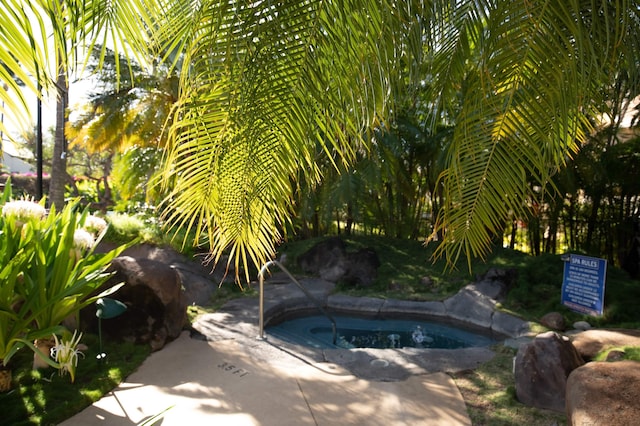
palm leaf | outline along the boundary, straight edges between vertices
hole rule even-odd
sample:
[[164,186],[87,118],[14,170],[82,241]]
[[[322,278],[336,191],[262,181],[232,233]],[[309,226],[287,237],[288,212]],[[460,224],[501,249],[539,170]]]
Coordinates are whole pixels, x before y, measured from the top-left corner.
[[[384,34],[389,20],[401,19],[389,4],[369,1],[339,2],[294,1],[278,3],[209,1],[196,10],[190,9],[189,26],[180,34],[165,31],[160,38],[187,40],[168,44],[167,51],[184,46],[186,50],[184,62],[190,64],[190,72],[184,73],[181,86],[184,91],[175,111],[176,122],[171,129],[167,162],[170,166],[163,181],[175,185],[167,203],[169,221],[178,226],[186,226],[207,235],[215,262],[228,250],[236,267],[262,264],[271,256],[292,211],[293,189],[291,184],[302,170],[308,183],[317,182],[319,171],[315,162],[318,146],[331,159],[347,163],[364,144],[363,132],[388,112],[395,64],[400,56],[396,54],[399,31]],[[173,30],[186,22],[179,16],[169,16]]]
[[[456,80],[462,82],[459,89],[463,104],[455,119],[454,139],[449,151],[447,168],[440,178],[445,189],[446,203],[439,218],[437,231],[444,231],[445,241],[439,248],[437,254],[444,255],[454,264],[463,253],[468,259],[488,253],[491,233],[498,231],[511,212],[522,215],[526,210],[526,201],[536,195],[526,181],[531,178],[543,187],[568,158],[576,152],[590,130],[588,117],[594,115],[593,107],[600,104],[598,89],[615,70],[620,48],[631,14],[619,13],[631,4],[624,2],[599,2],[593,9],[591,2],[531,2],[480,3],[478,8],[447,13],[453,17],[447,23],[458,29],[454,41],[431,47],[439,55],[434,68],[438,82],[436,97],[446,98]],[[470,57],[476,58],[472,63],[462,59]]]

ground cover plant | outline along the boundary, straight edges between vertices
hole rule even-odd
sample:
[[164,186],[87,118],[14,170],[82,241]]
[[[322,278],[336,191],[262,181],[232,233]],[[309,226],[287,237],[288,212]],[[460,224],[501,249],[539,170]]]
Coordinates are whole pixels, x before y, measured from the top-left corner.
[[[360,296],[424,300],[440,300],[450,296],[492,267],[517,270],[517,278],[506,300],[499,308],[528,320],[536,322],[546,313],[553,311],[561,312],[568,324],[584,319],[596,327],[625,328],[640,328],[640,320],[637,309],[640,299],[640,282],[629,278],[625,272],[612,266],[608,266],[605,297],[605,314],[598,318],[584,316],[571,311],[562,305],[560,300],[564,265],[560,255],[544,254],[540,256],[532,256],[518,251],[495,247],[486,260],[475,260],[472,264],[472,271],[467,270],[465,262],[459,269],[446,270],[443,261],[431,262],[431,249],[418,241],[392,239],[384,237],[368,237],[350,236],[345,238],[348,252],[369,246],[377,251],[381,263],[377,280],[369,288],[354,288],[338,283],[337,288],[339,292]],[[493,347],[496,354],[495,358],[475,369],[461,372],[452,376],[462,394],[473,425],[559,425],[567,423],[564,415],[523,405],[516,399],[513,369],[513,359],[517,350],[501,345]],[[297,257],[317,243],[318,239],[285,243],[280,249],[287,254],[288,266],[300,273],[295,264]],[[626,359],[640,360],[639,348],[622,348]],[[426,288],[422,280],[426,276],[430,277],[433,285]],[[605,351],[598,359],[607,357]]]
[[100,345],[97,336],[85,334],[82,342],[87,346],[79,360],[74,384],[70,382],[69,377],[60,375],[52,368],[33,370],[31,363],[33,357],[31,351],[20,351],[12,361],[15,365],[13,373],[15,386],[12,390],[0,394],[0,405],[2,413],[0,417],[0,425],[48,425],[57,424],[75,414],[99,399],[120,383],[144,361],[151,351],[147,345],[137,345],[112,341],[103,341],[103,350],[107,355],[103,362],[97,359]]
[[[484,261],[475,261],[471,272],[464,265],[458,269],[446,270],[444,263],[430,261],[431,248],[418,241],[372,236],[344,236],[348,252],[365,247],[375,248],[381,262],[378,277],[372,286],[365,288],[350,288],[338,282],[337,292],[360,296],[422,300],[440,300],[450,296],[492,267],[517,269],[518,277],[507,299],[501,308],[534,322],[544,313],[554,310],[562,312],[568,323],[584,319],[598,326],[639,328],[640,322],[634,308],[640,300],[640,283],[627,278],[624,273],[612,267],[608,269],[605,315],[598,319],[575,314],[560,305],[560,288],[562,280],[562,261],[559,256],[548,255],[535,257],[513,250],[498,248]],[[0,396],[0,407],[18,403],[23,407],[33,407],[30,415],[22,408],[16,415],[29,424],[47,424],[73,414],[121,382],[148,354],[148,348],[120,346],[113,342],[108,346],[109,361],[106,366],[94,363],[95,336],[86,336],[89,348],[79,363],[75,385],[52,373],[56,370],[49,370],[42,373],[32,373],[26,367],[18,372],[19,386],[14,393]],[[512,363],[515,350],[498,344],[494,349],[497,354],[495,358],[478,368],[453,375],[465,401],[473,425],[501,425],[520,424],[543,425],[564,423],[564,416],[524,406],[515,397]],[[256,291],[254,284],[241,289],[232,284],[224,284],[206,306],[188,308],[190,317],[195,318],[199,313],[214,310],[233,297],[255,297]],[[286,265],[297,277],[304,274],[296,265],[296,258],[317,243],[319,239],[286,242],[279,247],[278,256],[286,254]],[[636,348],[624,348],[628,358],[638,357]],[[64,403],[57,404],[56,393],[67,393]],[[56,409],[48,408],[57,405],[67,407],[59,417]],[[431,284],[426,286],[423,279],[430,276]]]

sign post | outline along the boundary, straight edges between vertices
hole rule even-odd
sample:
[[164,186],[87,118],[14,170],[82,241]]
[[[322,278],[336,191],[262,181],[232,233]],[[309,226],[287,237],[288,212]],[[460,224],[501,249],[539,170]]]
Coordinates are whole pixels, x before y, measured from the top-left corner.
[[562,298],[561,303],[570,309],[579,313],[594,316],[601,316],[603,313],[607,261],[603,259],[571,254],[564,264],[564,272],[562,288]]

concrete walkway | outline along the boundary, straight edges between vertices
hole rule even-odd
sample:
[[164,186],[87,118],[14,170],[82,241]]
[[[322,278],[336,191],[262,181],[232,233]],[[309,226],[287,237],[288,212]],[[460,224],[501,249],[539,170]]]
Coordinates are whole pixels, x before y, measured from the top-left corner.
[[294,355],[282,351],[266,341],[221,333],[214,341],[193,340],[185,331],[180,337],[149,357],[124,383],[94,404],[65,422],[62,426],[111,425],[136,425],[168,408],[161,425],[386,425],[471,425],[463,399],[452,379],[444,373],[414,375],[403,381],[385,382],[365,380],[357,377],[335,364],[325,362],[313,364],[306,363]]
[[[96,403],[62,424],[66,426],[107,425],[137,425],[168,408],[161,425],[328,425],[427,425],[471,425],[463,399],[451,377],[445,373],[475,368],[495,355],[489,348],[441,349],[344,349],[316,350],[291,346],[274,338],[258,339],[258,302],[256,298],[232,299],[216,312],[200,316],[193,326],[208,340],[192,339],[187,332],[151,356],[120,386]],[[305,280],[305,286],[325,307],[377,314],[396,312],[427,314],[437,318],[464,321],[516,339],[528,331],[528,322],[495,310],[495,283],[485,282],[468,286],[444,302],[419,302],[356,298],[331,294],[334,284],[315,279]],[[274,277],[265,293],[265,319],[292,310],[314,307],[306,296],[291,283]]]

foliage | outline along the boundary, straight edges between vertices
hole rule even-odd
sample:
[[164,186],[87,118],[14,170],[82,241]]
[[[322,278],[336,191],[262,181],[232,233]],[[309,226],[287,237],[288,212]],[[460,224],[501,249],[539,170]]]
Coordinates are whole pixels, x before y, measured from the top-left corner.
[[147,242],[161,242],[161,234],[159,225],[150,218],[146,217],[142,214],[136,215],[115,212],[108,215],[108,220],[111,225],[105,237],[108,241],[121,243],[130,242],[136,239]]
[[[507,220],[526,217],[554,174],[576,153],[593,128],[592,120],[606,104],[606,89],[622,70],[637,78],[640,22],[634,0],[610,0],[531,3],[527,0],[474,1],[366,0],[335,2],[301,0],[276,3],[231,1],[135,0],[105,2],[28,2],[26,12],[18,0],[8,0],[0,8],[2,80],[10,87],[0,95],[11,110],[22,107],[15,81],[24,80],[28,90],[37,91],[32,75],[47,89],[59,73],[83,62],[81,44],[89,53],[98,42],[144,58],[150,49],[171,67],[189,64],[189,72],[180,74],[179,97],[172,112],[163,182],[171,191],[165,201],[168,225],[196,230],[196,239],[205,234],[214,261],[229,253],[229,263],[259,265],[272,256],[276,245],[291,224],[297,193],[315,187],[323,176],[319,164],[327,164],[346,172],[356,157],[371,153],[373,130],[392,125],[406,80],[425,85],[426,127],[453,126],[451,140],[443,154],[443,170],[437,185],[440,200],[435,223],[436,253],[450,263],[487,254]],[[132,73],[116,59],[115,74]],[[51,38],[38,31],[51,26]],[[102,48],[99,62],[102,66],[106,51]]]
[[161,199],[161,193],[159,188],[149,184],[153,177],[157,172],[161,163],[162,152],[160,148],[148,147],[134,146],[115,156],[114,161],[114,167],[111,175],[113,187],[115,193],[116,209],[124,204],[135,205],[148,204],[146,203],[157,204]]
[[[10,201],[10,184],[6,187],[3,197],[3,213],[0,219],[0,232],[3,236],[0,246],[0,256],[3,260],[0,280],[0,360],[6,366],[18,349],[26,345],[35,350],[32,340],[62,334],[64,328],[61,324],[64,320],[77,314],[79,310],[106,294],[95,295],[96,290],[111,276],[105,271],[109,263],[127,246],[121,246],[105,254],[94,253],[95,237],[80,227],[89,225],[88,211],[78,212],[74,204],[69,204],[58,214],[53,208],[46,215],[43,207],[31,201]],[[30,217],[22,213],[31,210],[36,213]]]
[[24,252],[16,250],[18,242],[16,238],[12,238],[15,234],[5,222],[4,217],[0,217],[0,231],[3,237],[0,243],[0,261],[2,261],[2,269],[0,273],[0,364],[6,365],[13,355],[24,343],[25,333],[29,329],[31,318],[27,311],[19,308],[22,301],[17,291],[23,280],[22,272],[28,263],[28,257]]
[[[369,288],[352,288],[338,282],[337,291],[356,296],[424,300],[441,300],[459,291],[462,287],[493,268],[515,271],[516,277],[506,299],[500,308],[534,322],[550,311],[560,311],[569,323],[580,320],[585,320],[598,327],[640,327],[640,321],[637,314],[637,307],[640,302],[640,287],[637,280],[630,279],[627,273],[612,265],[608,265],[606,280],[604,314],[601,318],[589,317],[573,312],[561,304],[561,291],[564,264],[560,255],[544,254],[540,256],[532,256],[515,250],[495,247],[486,260],[472,259],[474,274],[470,274],[467,269],[447,270],[445,260],[434,262],[420,241],[374,236],[353,235],[341,238],[346,242],[347,251],[354,251],[364,248],[374,248],[381,263],[376,280]],[[283,243],[278,249],[278,256],[286,255],[287,268],[298,275],[303,273],[297,265],[297,258],[323,239],[315,238]],[[429,278],[429,284],[425,285],[425,277]]]
[[77,413],[102,397],[129,376],[150,354],[149,345],[137,345],[106,340],[103,344],[103,350],[109,355],[105,362],[99,362],[96,357],[99,352],[98,335],[84,335],[83,340],[88,347],[84,352],[84,357],[78,365],[74,384],[70,383],[68,378],[62,377],[50,370],[31,370],[32,354],[23,350],[16,354],[13,361],[14,367],[13,372],[15,388],[8,392],[0,394],[0,404],[3,408],[2,424],[21,425],[44,425],[57,424]]
[[[261,2],[232,7],[226,2],[201,2],[194,9],[178,1],[161,36],[171,47],[185,53],[184,61],[192,64],[192,72],[182,75],[182,91],[171,130],[166,181],[174,189],[167,202],[173,223],[207,234],[215,261],[228,249],[235,261],[261,263],[273,254],[273,245],[291,219],[291,195],[319,182],[318,158],[342,171],[360,152],[370,152],[371,130],[390,117],[404,77],[425,81],[432,117],[444,117],[455,126],[440,181],[444,202],[435,227],[443,242],[435,252],[451,263],[488,253],[491,239],[513,212],[524,217],[533,189],[527,183],[531,179],[543,187],[591,131],[589,118],[601,104],[600,88],[616,70],[624,53],[633,58],[637,29],[636,10],[627,2],[598,2],[597,9],[582,1],[532,5],[527,1],[402,3],[363,0],[346,4],[327,2],[289,2],[265,7]],[[399,73],[408,68],[408,77]]]
[[126,209],[122,211],[109,212],[106,217],[109,223],[109,227],[104,237],[105,241],[118,244],[130,243],[134,241],[163,246],[170,246],[187,257],[192,257],[198,254],[205,256],[206,252],[206,241],[196,240],[194,232],[179,228],[173,233],[168,233],[164,231],[163,223],[159,217],[158,209],[152,205],[140,203],[126,203],[122,206]]
[[622,347],[612,347],[606,348],[601,352],[596,355],[593,359],[593,361],[606,361],[610,352],[614,351],[623,353],[623,359],[627,360],[640,361],[640,347],[628,346]]
[[[120,347],[106,341],[109,364],[96,364],[97,345],[96,336],[84,336],[90,349],[85,352],[86,359],[78,365],[76,384],[52,375],[50,383],[45,373],[33,372],[23,365],[28,361],[23,350],[16,355],[18,388],[10,393],[0,395],[0,405],[9,407],[7,419],[23,419],[33,416],[31,422],[40,423],[56,422],[73,414],[94,401],[126,377],[127,373],[115,374],[113,370],[123,362],[131,363],[128,372],[141,363],[149,349],[127,345]],[[363,296],[409,298],[444,298],[473,279],[466,269],[444,272],[444,263],[432,264],[420,241],[380,237],[352,236],[346,239],[348,250],[356,250],[363,247],[374,247],[383,264],[377,281],[372,288],[358,290],[352,293]],[[546,425],[554,423],[563,424],[562,416],[524,406],[515,399],[512,369],[514,350],[503,346],[493,347],[497,354],[494,359],[476,369],[455,374],[454,378],[465,399],[473,424],[519,424]],[[474,270],[482,274],[492,267],[517,269],[519,278],[510,291],[519,295],[520,307],[509,301],[503,307],[534,321],[539,318],[538,312],[544,312],[550,300],[559,300],[559,288],[542,294],[530,292],[540,282],[554,283],[562,280],[562,262],[559,256],[546,255],[545,260],[509,249],[495,249],[485,263],[474,259]],[[638,301],[629,297],[628,291],[639,287],[637,281],[629,280],[623,272],[611,267],[608,272],[607,305],[625,306],[629,313],[636,312]],[[278,248],[278,255],[287,254],[286,266],[297,275],[301,272],[295,269],[297,257],[312,247],[319,239],[287,241]],[[231,298],[255,295],[255,290],[242,291],[236,286],[222,286],[213,303],[216,307]],[[425,276],[432,277],[436,284],[436,294],[425,293],[421,278]],[[619,326],[614,317],[606,316],[600,325],[612,327]],[[188,315],[196,315],[211,307],[189,307]],[[401,286],[400,291],[394,292],[391,279]],[[566,308],[560,308],[564,315],[573,320]],[[134,356],[130,350],[147,352]],[[640,326],[637,321],[626,325],[631,327]],[[58,415],[57,409],[64,410],[65,414]],[[576,317],[593,322],[593,318]],[[608,292],[618,287],[625,290]],[[525,291],[518,290],[524,285]]]
[[564,415],[523,405],[517,400],[514,383],[513,368],[513,359],[516,351],[507,347],[500,346],[492,348],[497,352],[493,359],[473,370],[464,371],[453,375],[456,385],[464,397],[470,419],[473,425],[490,425],[501,426],[520,425],[545,426],[553,424],[566,424]]
[[101,183],[105,188],[100,201],[105,208],[116,202],[129,201],[147,202],[151,200],[156,201],[159,197],[157,188],[147,184],[161,163],[162,156],[160,151],[165,135],[163,129],[171,108],[177,97],[177,71],[154,59],[154,66],[150,68],[141,65],[134,61],[129,62],[131,74],[118,75],[118,63],[124,62],[126,58],[109,49],[104,50],[96,46],[87,67],[96,82],[95,88],[88,94],[88,101],[67,125],[66,134],[70,141],[70,168],[74,163],[84,165],[83,174]]

